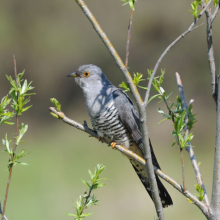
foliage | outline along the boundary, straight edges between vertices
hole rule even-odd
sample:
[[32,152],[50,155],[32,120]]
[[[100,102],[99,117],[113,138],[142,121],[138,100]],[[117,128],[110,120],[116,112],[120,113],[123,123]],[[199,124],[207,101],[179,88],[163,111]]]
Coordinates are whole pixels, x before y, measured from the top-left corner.
[[9,122],[7,121],[12,119],[12,117],[16,114],[13,112],[11,112],[7,109],[5,108],[10,104],[11,100],[11,99],[8,98],[8,94],[7,96],[3,97],[0,104],[0,125],[4,123],[7,124],[11,125],[15,123]]
[[135,2],[138,0],[120,0],[126,3],[122,4],[124,5],[129,4],[130,8],[133,10],[135,10],[134,3]]
[[198,5],[199,5],[203,4],[201,2],[201,0],[197,0],[193,2],[192,1],[191,6],[192,10],[189,10],[192,14],[194,17],[194,19],[197,19],[199,15],[199,13],[203,10],[198,11],[197,9]]
[[214,1],[214,5],[216,8],[219,3],[219,0],[214,0],[213,3]]
[[[61,111],[61,105],[57,99],[53,98],[50,99],[50,100],[53,104],[55,107],[57,111]],[[59,116],[55,114],[52,112],[50,112],[51,115],[56,118],[59,119]]]
[[[141,78],[143,78],[143,74],[137,72],[136,75],[134,72],[133,79],[134,84],[140,88],[146,89],[148,88],[144,87],[139,86],[139,84],[140,82],[146,80]],[[127,83],[123,81],[119,86],[119,87],[123,88],[125,92],[130,92],[130,89]]]
[[77,199],[75,209],[76,207],[76,214],[74,214],[68,213],[67,215],[74,217],[75,220],[81,220],[86,217],[91,215],[94,213],[91,213],[83,214],[84,209],[92,206],[97,204],[99,200],[96,199],[95,195],[91,195],[92,190],[100,188],[106,185],[98,181],[103,180],[105,180],[105,178],[99,178],[99,176],[101,173],[105,168],[105,166],[101,164],[98,164],[95,169],[94,175],[89,169],[89,173],[91,180],[90,182],[87,182],[83,180],[82,181],[89,189],[87,194],[87,191],[83,193],[83,194],[79,196],[79,199]]
[[[19,116],[23,113],[21,112],[23,112],[28,110],[31,106],[31,105],[24,108],[24,107],[30,100],[30,96],[36,94],[34,93],[27,93],[31,90],[35,88],[31,86],[31,83],[33,82],[28,83],[27,80],[23,80],[22,77],[24,73],[24,71],[21,73],[19,73],[16,80],[13,80],[11,76],[6,76],[9,81],[11,85],[11,89],[10,89],[9,93],[12,98],[12,107],[15,111],[18,117]],[[23,81],[23,85],[22,83]]]
[[[15,115],[18,117],[24,112],[28,110],[31,106],[25,106],[30,100],[30,96],[35,94],[33,93],[27,93],[35,87],[30,86],[32,82],[28,83],[27,80],[23,80],[22,78],[24,74],[24,70],[22,73],[19,73],[16,80],[13,80],[11,76],[6,76],[11,85],[10,89],[9,94],[12,97],[10,98],[9,99],[7,94],[1,101],[0,108],[0,124],[10,124],[8,125],[15,124],[7,121],[12,119]],[[5,147],[5,148],[4,152],[8,153],[11,157],[9,160],[8,165],[8,170],[9,168],[9,171],[13,164],[17,164],[26,165],[28,164],[18,161],[18,160],[23,157],[27,155],[26,151],[24,148],[20,153],[16,154],[14,151],[14,146],[18,146],[21,142],[21,140],[26,132],[27,132],[28,127],[29,126],[22,123],[20,127],[18,129],[18,133],[16,137],[15,143],[11,143],[14,138],[9,140],[7,134],[5,135],[5,139],[2,139],[2,142]],[[9,111],[6,107],[10,104],[14,111]]]

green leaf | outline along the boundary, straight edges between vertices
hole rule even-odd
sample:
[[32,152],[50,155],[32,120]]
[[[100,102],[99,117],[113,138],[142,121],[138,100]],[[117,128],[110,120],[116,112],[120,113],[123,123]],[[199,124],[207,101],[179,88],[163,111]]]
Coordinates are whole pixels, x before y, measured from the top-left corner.
[[130,92],[130,88],[129,88],[128,84],[123,81],[120,85],[119,83],[119,87],[124,89],[124,92]]
[[53,104],[57,110],[57,111],[61,111],[61,105],[55,98],[51,98],[50,100]]
[[84,184],[90,188],[92,187],[86,182],[87,181],[82,180],[81,180]]
[[19,145],[21,139],[24,135],[26,132],[28,128],[28,125],[25,125],[22,123],[19,129],[19,133],[17,137],[16,145]]

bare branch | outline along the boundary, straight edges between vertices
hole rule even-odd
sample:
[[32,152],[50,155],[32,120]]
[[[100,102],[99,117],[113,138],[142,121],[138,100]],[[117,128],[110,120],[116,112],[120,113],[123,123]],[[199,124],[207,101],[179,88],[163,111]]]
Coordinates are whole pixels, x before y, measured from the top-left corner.
[[194,20],[194,21],[184,33],[183,33],[167,47],[160,57],[155,66],[147,87],[148,88],[146,93],[144,103],[147,108],[147,106],[148,102],[150,93],[150,91],[153,79],[162,60],[172,47],[184,37],[190,32],[192,31],[194,26],[197,22],[208,7],[212,0],[210,0],[205,7],[200,13],[197,19]]
[[[203,188],[204,192],[204,203],[205,201],[206,205],[209,205],[209,201],[208,196],[206,191],[205,186],[203,183],[202,178],[197,161],[195,156],[194,151],[192,147],[187,146],[185,147],[188,153],[194,170],[198,184]],[[180,76],[177,72],[176,74],[176,78],[179,91],[181,99],[183,109],[186,110],[187,108],[186,100],[182,84]],[[185,120],[186,127],[185,125],[184,129],[186,133],[188,130],[188,115],[187,113]],[[189,141],[188,144],[189,145],[191,146],[191,144]]]
[[220,5],[220,0],[219,2],[214,12],[213,11],[212,20],[211,22],[212,24],[215,19],[218,13]]
[[[220,201],[220,100],[218,97],[217,101],[217,111],[216,130],[216,135],[215,152],[214,161],[213,178],[212,195],[211,202],[211,206],[212,212],[215,217],[214,219],[219,219],[220,217],[220,211],[219,207]],[[218,96],[219,98],[220,96],[220,78],[219,76],[218,78],[219,82],[218,83]],[[219,61],[219,68],[220,66],[220,59]],[[219,70],[219,75],[220,77],[220,68]]]
[[[217,77],[215,65],[214,52],[213,45],[212,28],[212,24],[214,20],[212,15],[211,12],[210,8],[207,8],[205,11],[207,24],[206,33],[207,33],[207,37],[208,51],[207,51],[209,67],[210,71],[211,79],[212,92],[212,96],[216,104],[217,104],[217,92],[218,90]],[[215,13],[216,13],[215,16],[217,15],[218,9],[219,8],[216,8]],[[203,7],[205,4],[205,2],[203,2]]]
[[[128,33],[127,41],[126,50],[126,55],[125,66],[126,70],[128,67],[128,63],[129,51],[130,37],[131,28],[132,24],[133,14],[134,10],[132,9],[131,8],[130,22],[129,20]],[[135,2],[132,3],[135,4]]]
[[149,180],[151,187],[152,191],[152,195],[156,211],[157,211],[157,215],[160,220],[164,220],[164,215],[157,184],[153,168],[149,139],[147,124],[146,123],[147,119],[146,110],[145,106],[137,89],[132,79],[130,74],[125,67],[121,59],[109,40],[106,35],[103,31],[95,18],[90,11],[86,5],[83,0],[76,0],[76,1],[92,24],[95,30],[102,40],[115,60],[117,64],[121,70],[131,90],[131,92],[136,102],[139,111],[140,119],[141,124],[140,122],[142,136],[142,140],[144,149],[144,159],[146,160],[146,164],[145,168],[148,174]]
[[[193,204],[195,204],[206,216],[208,213],[208,209],[206,205],[195,196],[191,193],[188,190],[184,191],[183,187],[170,177],[156,167],[154,167],[154,172],[163,179],[171,185],[186,197],[191,200]],[[85,132],[98,139],[98,135],[91,129],[85,124],[86,125],[83,125],[65,116],[66,115],[62,112],[58,112],[54,107],[50,107],[49,110],[55,114],[66,123],[80,130]],[[124,147],[120,145],[116,145],[115,148],[124,154],[131,157],[141,164],[143,165],[147,165],[146,164],[145,160],[138,155]],[[110,143],[109,143],[104,140],[102,141],[110,145]]]

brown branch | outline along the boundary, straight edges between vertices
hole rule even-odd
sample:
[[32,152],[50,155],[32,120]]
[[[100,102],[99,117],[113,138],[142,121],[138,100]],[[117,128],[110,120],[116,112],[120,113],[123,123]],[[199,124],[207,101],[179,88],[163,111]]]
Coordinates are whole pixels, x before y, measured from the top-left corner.
[[[208,196],[206,191],[205,186],[203,183],[201,174],[199,168],[194,152],[193,148],[189,146],[191,146],[191,143],[189,142],[188,141],[187,145],[190,145],[185,147],[188,153],[194,170],[198,184],[203,188],[204,192],[204,201],[209,207],[209,201]],[[176,79],[180,95],[183,109],[186,110],[187,108],[186,100],[182,84],[180,76],[177,72],[176,74]],[[186,126],[184,127],[184,131],[187,132],[188,130],[188,114],[186,114],[185,122]]]
[[147,108],[147,106],[148,102],[150,93],[150,89],[152,84],[153,79],[162,60],[172,47],[184,37],[190,32],[192,31],[194,26],[197,22],[208,7],[212,0],[210,0],[205,7],[200,13],[197,19],[194,20],[194,21],[184,33],[183,33],[167,47],[160,57],[155,66],[152,74],[151,75],[150,80],[149,80],[147,88],[148,88],[146,93],[144,103]]
[[106,46],[116,62],[123,74],[130,88],[132,94],[136,102],[139,111],[140,119],[140,123],[142,136],[142,140],[144,149],[144,157],[146,161],[146,165],[145,168],[148,174],[149,180],[151,187],[152,191],[152,195],[156,211],[157,211],[157,215],[160,220],[164,220],[164,215],[161,200],[160,200],[158,188],[153,168],[149,139],[147,124],[146,123],[147,119],[146,110],[145,106],[137,89],[132,79],[130,74],[123,63],[121,59],[109,40],[106,35],[103,31],[95,18],[83,0],[76,0],[76,1],[93,26],[95,30]]
[[[131,12],[130,19],[128,29],[128,34],[127,38],[126,53],[125,66],[126,70],[128,68],[128,64],[129,52],[130,36],[131,28],[132,24],[133,14],[134,10],[132,9],[131,8]],[[135,3],[134,1],[133,4]]]
[[[5,218],[5,213],[7,200],[9,188],[9,187],[12,173],[14,157],[15,156],[14,153],[16,150],[17,144],[16,144],[18,132],[18,129],[19,117],[16,112],[16,128],[14,140],[13,153],[11,157],[11,164],[9,165],[10,167],[9,171],[9,175],[7,183],[5,196],[3,208],[2,215],[2,220],[6,219]],[[18,87],[17,73],[17,69],[15,56],[13,56],[14,60],[14,68],[16,84]],[[17,103],[18,101],[18,93],[17,95]]]
[[[183,187],[170,177],[156,167],[154,165],[154,172],[163,179],[171,185],[186,197],[192,201],[207,217],[208,213],[208,209],[206,205],[195,196],[187,190],[184,191]],[[83,125],[65,116],[66,115],[62,112],[58,112],[54,107],[50,107],[49,110],[60,118],[58,119],[62,119],[63,122],[89,134],[97,139],[98,139],[98,135],[91,129],[87,126],[86,122],[85,121]],[[134,159],[138,162],[143,165],[147,165],[146,164],[145,160],[138,155],[124,147],[120,145],[115,145],[115,149],[119,150],[120,152]],[[110,142],[106,142],[106,140],[101,140],[109,145],[110,145]]]

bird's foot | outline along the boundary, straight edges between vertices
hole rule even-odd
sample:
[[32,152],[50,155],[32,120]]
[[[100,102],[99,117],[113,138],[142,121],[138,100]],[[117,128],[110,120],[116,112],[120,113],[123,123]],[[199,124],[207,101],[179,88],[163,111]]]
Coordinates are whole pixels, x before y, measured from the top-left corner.
[[98,139],[100,141],[103,143],[103,141],[101,141],[101,136],[99,136]]
[[116,142],[114,140],[111,144],[112,149],[114,149],[116,145]]

